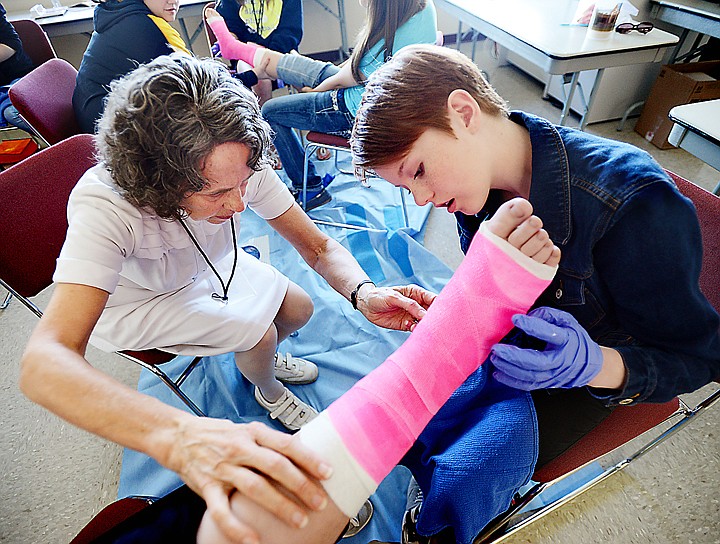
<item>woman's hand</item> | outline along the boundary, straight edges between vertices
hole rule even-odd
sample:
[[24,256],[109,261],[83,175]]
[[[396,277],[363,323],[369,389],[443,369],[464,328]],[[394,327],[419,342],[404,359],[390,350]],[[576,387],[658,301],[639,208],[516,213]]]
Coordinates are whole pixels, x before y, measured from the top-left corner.
[[[206,418],[192,418],[184,421],[173,441],[167,466],[178,473],[187,484],[207,502],[207,513],[231,541],[240,542],[249,537],[259,541],[259,536],[230,512],[230,497],[234,490],[248,497],[291,527],[300,527],[307,523],[309,510],[322,510],[328,503],[328,496],[316,481],[330,476],[332,469],[291,435],[274,430],[259,422],[236,424],[226,420]],[[296,500],[289,499],[272,485],[271,481],[283,486]]]
[[357,297],[358,310],[372,323],[385,328],[406,331],[412,331],[425,314],[427,310],[437,295],[416,285],[411,285],[391,287],[375,287],[370,284],[366,286],[362,286]]

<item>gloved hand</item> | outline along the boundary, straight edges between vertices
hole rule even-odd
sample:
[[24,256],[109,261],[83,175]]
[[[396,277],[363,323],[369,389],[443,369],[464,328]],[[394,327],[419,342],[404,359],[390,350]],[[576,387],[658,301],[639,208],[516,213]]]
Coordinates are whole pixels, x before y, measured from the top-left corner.
[[211,47],[210,51],[213,58],[216,58],[221,56],[221,51],[220,46],[218,42],[215,42]]
[[512,345],[496,344],[491,348],[490,360],[495,367],[494,377],[497,381],[514,388],[528,391],[537,389],[581,387],[588,384],[601,370],[603,363],[603,354],[598,344],[593,341],[585,330],[571,314],[554,308],[541,307],[531,311],[527,315],[517,314],[512,319],[515,326],[530,335],[548,343],[543,351],[524,349]]

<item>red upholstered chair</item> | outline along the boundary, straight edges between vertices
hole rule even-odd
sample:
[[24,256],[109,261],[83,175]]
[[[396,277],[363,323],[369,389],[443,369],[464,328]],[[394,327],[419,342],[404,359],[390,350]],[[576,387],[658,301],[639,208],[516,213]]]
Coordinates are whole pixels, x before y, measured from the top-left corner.
[[[84,134],[70,137],[33,155],[0,173],[0,232],[4,233],[0,247],[0,285],[38,316],[42,317],[42,311],[30,299],[51,285],[56,262],[63,244],[68,226],[66,209],[70,192],[84,172],[95,164],[93,136]],[[174,355],[156,350],[149,351],[118,353],[123,357],[147,369],[160,379],[197,415],[205,415],[180,389],[180,385],[201,359],[196,357],[175,382],[157,366],[172,359]],[[9,295],[5,301],[5,307],[9,301]]]
[[13,85],[9,91],[10,100],[22,117],[49,146],[80,132],[75,116],[72,104],[72,96],[74,91],[77,72],[73,66],[63,59],[53,58],[40,65]]
[[[595,429],[557,458],[543,466],[537,468],[532,480],[539,482],[521,497],[517,498],[511,508],[486,527],[476,540],[475,544],[496,542],[518,531],[619,471],[661,443],[720,400],[720,390],[716,390],[693,408],[688,407],[683,401],[677,398],[663,404],[648,403],[619,407]],[[720,198],[675,174],[668,172],[682,193],[693,201],[697,209],[703,240],[703,260],[700,281],[700,287],[716,310],[720,311]],[[530,501],[556,484],[573,475],[586,466],[646,432],[651,431],[663,423],[662,428],[636,451],[621,461],[606,468],[599,474],[586,483],[559,497],[529,514],[525,513],[513,519]],[[676,419],[675,423],[670,426],[667,422]]]
[[94,542],[114,527],[142,510],[146,507],[154,502],[154,499],[149,497],[125,497],[114,502],[108,505],[97,514],[93,518],[69,544],[90,544]]
[[30,58],[36,67],[53,58],[57,57],[54,49],[47,35],[39,24],[32,20],[19,20],[11,23],[18,34],[22,43],[23,49]]

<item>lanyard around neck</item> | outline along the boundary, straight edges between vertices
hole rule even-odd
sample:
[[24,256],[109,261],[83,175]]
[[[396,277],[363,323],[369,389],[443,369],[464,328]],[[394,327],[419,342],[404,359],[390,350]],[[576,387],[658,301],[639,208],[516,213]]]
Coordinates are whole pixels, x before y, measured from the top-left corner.
[[228,303],[228,292],[236,270],[238,255],[236,233],[233,218],[230,219],[230,224],[234,254],[233,266],[227,284],[224,283],[219,273],[199,244],[197,240],[183,220],[179,219],[180,223],[189,236],[191,240],[222,286],[223,294],[221,295],[215,292],[212,293],[212,299],[219,300],[224,303]]

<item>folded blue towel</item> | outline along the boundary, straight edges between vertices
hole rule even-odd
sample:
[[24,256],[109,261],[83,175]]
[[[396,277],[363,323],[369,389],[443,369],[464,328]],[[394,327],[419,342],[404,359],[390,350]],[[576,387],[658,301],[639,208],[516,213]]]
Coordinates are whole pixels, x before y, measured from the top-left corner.
[[480,367],[454,394],[433,419],[401,463],[411,470],[424,494],[424,499],[417,525],[418,534],[427,535],[434,534],[447,527],[453,527],[456,543],[470,544],[483,527],[495,517],[507,509],[516,491],[529,480],[533,472],[537,455],[537,424],[534,408],[529,394],[509,388],[493,380],[486,364]]

